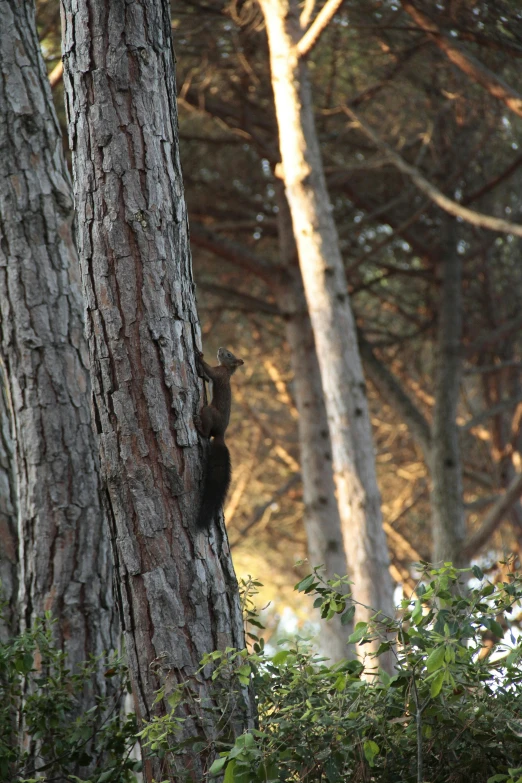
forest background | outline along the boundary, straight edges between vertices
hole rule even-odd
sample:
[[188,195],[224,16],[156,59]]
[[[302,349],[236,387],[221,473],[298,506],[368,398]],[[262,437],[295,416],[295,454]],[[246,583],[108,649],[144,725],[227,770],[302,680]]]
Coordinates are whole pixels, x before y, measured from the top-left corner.
[[[522,406],[520,339],[522,282],[519,238],[481,229],[438,208],[388,157],[385,143],[459,204],[518,223],[522,214],[520,137],[522,109],[519,96],[522,31],[516,3],[449,3],[429,9],[435,36],[419,3],[416,14],[407,3],[344,3],[308,58],[318,133],[365,364],[384,524],[390,550],[392,579],[411,588],[410,563],[432,557],[434,503],[429,454],[443,437],[453,441],[455,463],[445,487],[451,506],[446,524],[458,529],[466,518],[467,554],[491,566],[522,543],[522,508],[515,488],[512,501],[495,516],[496,504],[519,473]],[[307,410],[298,410],[288,337],[288,312],[293,308],[280,284],[282,266],[277,171],[279,155],[266,40],[261,10],[253,4],[177,3],[173,10],[173,32],[177,58],[181,154],[192,241],[193,260],[206,356],[212,355],[220,343],[230,347],[247,362],[234,387],[234,406],[229,438],[235,471],[225,512],[236,571],[264,576],[263,603],[269,600],[276,615],[290,604],[303,620],[308,610],[296,606],[290,590],[296,579],[295,561],[308,556],[303,516],[312,517],[317,504],[334,505],[326,483],[304,508],[300,469],[298,426]],[[60,30],[58,2],[37,2],[38,30],[66,140],[60,69]],[[462,286],[459,297],[441,285],[445,263],[461,267]],[[379,134],[379,145],[353,124],[352,108]],[[465,68],[450,55],[452,46],[473,64],[480,59],[480,69]],[[311,563],[324,562],[324,543],[315,543]],[[442,319],[450,322],[450,337],[441,337]],[[506,99],[497,88],[504,82],[511,86]],[[321,438],[317,431],[303,432],[303,438]],[[318,373],[313,364],[299,368],[306,373]],[[328,451],[320,439],[312,449]]]
[[[181,155],[206,358],[224,343],[246,361],[234,387],[234,412],[229,434],[235,473],[225,512],[237,572],[259,574],[266,583],[261,601],[273,601],[266,621],[272,631],[289,604],[299,620],[309,617],[309,607],[291,598],[295,558],[325,564],[327,573],[348,573],[372,606],[390,611],[392,581],[410,593],[416,584],[410,564],[418,560],[478,562],[498,575],[497,561],[519,553],[522,531],[520,440],[522,433],[520,314],[520,120],[522,110],[517,63],[522,51],[520,11],[511,3],[425,5],[408,3],[326,4],[332,12],[322,27],[313,2],[300,9],[303,30],[314,20],[300,46],[305,98],[310,77],[313,104],[303,105],[309,125],[313,110],[316,131],[324,169],[320,205],[326,223],[334,218],[337,230],[323,274],[336,279],[338,324],[346,324],[347,387],[343,386],[338,346],[319,341],[314,299],[306,282],[306,248],[296,226],[296,198],[284,150],[292,147],[291,128],[284,123],[276,68],[277,4],[266,0],[259,4],[183,3],[173,8],[172,27],[176,49]],[[37,4],[38,33],[64,137],[74,137],[81,107],[68,104],[68,130],[64,111],[58,3]],[[2,277],[2,336],[12,404],[18,405],[19,376],[10,323],[19,317],[11,289]],[[4,535],[7,542],[15,503],[9,469],[8,425],[4,423]],[[26,539],[26,578],[34,567],[36,585],[45,554],[41,540]],[[342,656],[348,631],[340,622],[321,641],[334,659]],[[79,246],[86,251],[83,181],[77,177]],[[95,486],[91,435],[76,464]],[[373,478],[372,448],[365,429],[367,389],[382,505]],[[36,472],[19,457],[19,488],[30,487]],[[109,595],[101,625],[106,642],[115,632]],[[4,584],[9,585],[14,554],[6,544],[2,564]],[[68,210],[65,193],[53,172],[59,212]],[[97,563],[84,571],[107,572],[106,548]],[[23,333],[28,350],[40,348],[38,334]],[[144,473],[129,485],[139,503]],[[111,134],[100,125],[100,149],[110,144]],[[32,434],[19,409],[18,434]],[[195,445],[190,425],[178,446]],[[351,437],[332,426],[334,415],[346,431],[350,416]],[[81,321],[78,308],[69,323],[74,334]],[[173,495],[183,494],[169,465]],[[42,432],[52,443],[52,427],[41,421]],[[297,263],[298,255],[307,289],[308,308]],[[368,384],[366,388],[358,365],[360,351]],[[145,230],[147,222],[139,210],[133,217]],[[381,531],[388,537],[390,574]],[[349,309],[357,325],[357,347]],[[153,428],[162,431],[159,411]],[[70,45],[78,31],[63,36]],[[35,605],[23,608],[29,620]],[[360,485],[367,494],[359,504]]]

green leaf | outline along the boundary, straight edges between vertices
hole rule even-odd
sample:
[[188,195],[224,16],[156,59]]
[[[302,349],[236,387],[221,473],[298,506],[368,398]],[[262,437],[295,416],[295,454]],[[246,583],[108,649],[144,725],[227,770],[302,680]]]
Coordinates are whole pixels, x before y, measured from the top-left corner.
[[428,673],[432,673],[438,669],[443,665],[445,656],[445,646],[441,646],[433,649],[426,661],[426,666]]
[[484,577],[483,571],[476,565],[474,565],[471,569],[474,575],[478,580],[482,580]]
[[356,606],[352,605],[347,610],[341,617],[341,624],[344,626],[350,624],[355,614],[355,607]]
[[227,762],[228,760],[228,756],[224,756],[226,757],[220,758],[215,760],[211,766],[208,774],[215,775],[219,774]]
[[354,632],[350,635],[348,639],[348,643],[354,643],[360,641],[367,632],[368,630],[368,624],[364,622],[358,622],[355,627]]
[[486,783],[501,783],[504,781],[508,780],[509,775],[503,774],[496,774],[486,780]]
[[305,591],[311,587],[314,582],[316,578],[314,574],[310,574],[302,580],[295,585],[294,590],[301,592]]
[[290,655],[290,651],[286,650],[281,650],[274,655],[272,659],[272,663],[276,665],[279,665],[284,663],[289,655]]
[[504,637],[504,630],[500,624],[495,620],[491,619],[489,623],[489,628],[495,635],[501,639]]
[[385,686],[389,686],[389,685],[391,681],[391,677],[386,671],[381,668],[379,668],[379,676],[382,682]]
[[375,766],[374,765],[374,761],[375,757],[379,754],[379,746],[374,741],[370,740],[366,740],[363,744],[363,748],[365,757],[371,767]]
[[236,761],[232,760],[227,766],[224,776],[223,783],[234,783],[234,770],[236,766]]
[[442,669],[434,678],[431,684],[430,690],[430,694],[432,698],[436,698],[439,694],[441,690],[444,679],[445,672]]
[[419,599],[415,601],[415,606],[411,616],[412,622],[416,624],[422,619],[422,605]]

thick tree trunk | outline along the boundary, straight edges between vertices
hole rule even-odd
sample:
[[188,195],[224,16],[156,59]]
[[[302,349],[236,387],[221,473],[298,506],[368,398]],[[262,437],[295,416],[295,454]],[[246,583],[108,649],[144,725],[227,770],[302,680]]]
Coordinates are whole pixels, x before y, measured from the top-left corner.
[[[297,253],[289,209],[282,183],[276,183],[280,258],[285,270],[276,289],[277,302],[285,321],[285,333],[289,345],[294,378],[295,403],[299,414],[298,430],[304,505],[304,520],[310,566],[323,564],[326,578],[349,573],[344,547],[332,469],[332,453],[320,373],[313,332],[304,292],[301,273],[297,264]],[[334,662],[346,657],[350,651],[346,643],[352,627],[342,625],[338,615],[330,621],[322,624],[318,642],[322,653]]]
[[[361,604],[393,614],[393,607],[388,552],[383,528],[366,391],[358,349],[354,322],[348,297],[345,273],[325,182],[314,120],[310,88],[306,65],[299,57],[296,46],[301,34],[298,3],[294,0],[260,0],[268,31],[272,79],[279,130],[283,178],[290,207],[307,301],[314,334],[323,387],[333,454],[334,473],[346,551],[350,553],[350,569],[354,584],[354,595]],[[359,607],[359,619],[370,616],[371,610]]]
[[[36,31],[33,3],[29,0],[1,0],[0,11],[0,339],[14,421],[20,549],[20,602],[22,627],[31,625],[36,617],[49,610],[58,622],[53,627],[57,643],[66,651],[71,666],[118,646],[119,632],[111,585],[110,545],[99,496],[98,477],[90,415],[89,384],[79,273],[71,232],[72,192],[62,152],[60,133]],[[101,665],[92,693],[105,692],[106,684]],[[92,694],[86,694],[82,710],[92,706]]]
[[438,322],[438,335],[435,362],[435,405],[432,426],[430,464],[433,545],[433,559],[435,563],[451,561],[456,565],[462,565],[462,547],[466,533],[463,499],[462,474],[457,417],[457,408],[459,399],[462,361],[461,333],[462,329],[461,278],[462,263],[454,243],[448,242],[448,253],[442,265],[442,283]]
[[[122,0],[63,0],[64,80],[78,215],[78,240],[85,298],[96,424],[99,435],[102,473],[106,485],[112,533],[116,542],[117,569],[122,620],[138,715],[146,719],[169,709],[163,701],[154,706],[155,691],[165,680],[190,683],[202,704],[211,697],[208,675],[195,675],[203,653],[245,644],[236,582],[223,525],[212,526],[210,535],[195,532],[202,454],[193,420],[201,404],[194,355],[200,336],[193,285],[186,213],[179,157],[175,82],[169,3],[165,0],[146,0],[139,6],[130,6]],[[145,770],[147,780],[179,779],[182,769],[199,782],[210,754],[197,754],[187,747],[186,756],[169,768],[149,760]],[[237,698],[231,725],[238,733],[251,723],[253,709],[245,690]],[[186,723],[187,730],[214,739],[219,729],[208,712],[202,712]]]

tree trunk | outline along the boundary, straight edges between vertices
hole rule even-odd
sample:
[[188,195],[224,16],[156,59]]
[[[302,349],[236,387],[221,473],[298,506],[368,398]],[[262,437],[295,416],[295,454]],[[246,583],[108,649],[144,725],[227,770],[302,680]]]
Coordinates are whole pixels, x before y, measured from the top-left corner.
[[3,367],[0,364],[0,599],[3,604],[0,620],[0,643],[18,634],[20,610],[17,602],[19,586],[18,561],[18,531],[17,527],[16,476],[13,434],[13,426],[7,381]]
[[[340,519],[333,478],[331,446],[317,354],[300,271],[296,264],[297,252],[288,205],[282,184],[276,182],[276,195],[278,207],[278,229],[281,261],[285,271],[276,287],[276,299],[284,318],[286,338],[289,345],[294,378],[295,402],[299,414],[298,430],[304,505],[304,522],[307,539],[309,561],[311,566],[323,564],[326,578],[349,573],[345,554]],[[336,662],[350,653],[346,641],[354,626],[343,626],[337,614],[330,622],[322,623],[318,643],[322,654]]]
[[[78,216],[78,239],[86,307],[96,426],[99,434],[102,473],[106,488],[112,534],[116,542],[117,573],[123,627],[138,716],[147,719],[169,710],[165,700],[154,705],[155,691],[166,681],[188,683],[202,704],[212,697],[209,673],[195,675],[204,652],[245,645],[236,580],[223,525],[212,526],[209,534],[195,532],[202,454],[193,420],[201,405],[195,357],[200,338],[193,283],[179,153],[175,81],[169,3],[165,0],[146,0],[138,7],[116,0],[108,4],[101,0],[63,0],[64,81]],[[182,770],[200,781],[218,731],[217,718],[202,710],[184,724],[187,732],[203,734],[209,741],[209,753],[196,754],[191,747],[169,769],[150,758],[145,767],[146,780],[179,779]],[[229,726],[239,733],[252,722],[253,706],[245,689],[237,698]]]
[[299,57],[296,46],[301,33],[297,0],[260,0],[268,31],[272,79],[278,123],[283,178],[290,207],[308,307],[314,333],[332,444],[334,473],[346,552],[350,552],[350,569],[354,584],[354,597],[365,607],[359,607],[359,620],[372,614],[371,606],[393,615],[393,606],[388,554],[382,520],[366,391],[358,349],[354,322],[347,291],[347,283],[324,177],[314,121],[311,94],[306,65]]
[[456,565],[462,565],[462,547],[466,533],[463,499],[462,474],[457,417],[462,364],[461,333],[462,329],[461,278],[462,260],[456,251],[455,242],[450,240],[447,244],[447,255],[442,265],[442,286],[438,322],[438,333],[435,362],[435,403],[432,428],[430,462],[433,546],[433,559],[435,563],[451,561]]
[[[20,548],[20,607],[22,628],[31,626],[36,617],[49,610],[57,621],[53,628],[56,641],[66,652],[71,667],[118,646],[119,632],[111,585],[112,574],[106,525],[100,502],[93,434],[90,421],[89,384],[79,272],[71,231],[72,191],[62,151],[60,132],[36,31],[33,3],[27,0],[3,0],[0,5],[0,342],[13,413]],[[80,709],[86,710],[93,705],[93,694],[107,691],[101,662],[97,678]]]

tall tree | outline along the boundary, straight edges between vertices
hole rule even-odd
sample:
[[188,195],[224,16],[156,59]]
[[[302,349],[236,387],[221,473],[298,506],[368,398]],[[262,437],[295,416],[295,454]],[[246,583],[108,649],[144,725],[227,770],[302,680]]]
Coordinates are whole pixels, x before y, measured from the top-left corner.
[[[0,259],[0,344],[13,423],[17,497],[10,502],[18,504],[20,569],[20,618],[22,627],[30,627],[36,617],[49,610],[56,621],[53,627],[57,643],[64,649],[72,668],[89,657],[118,647],[119,631],[112,591],[112,572],[108,531],[100,501],[97,463],[90,414],[90,394],[79,270],[71,230],[73,205],[72,190],[62,151],[62,140],[36,32],[33,0],[2,0],[0,7]],[[80,708],[87,711],[95,694],[106,690],[101,662],[95,683]],[[2,411],[2,432],[7,435],[5,417]]]
[[[244,646],[238,591],[223,524],[212,526],[210,535],[195,532],[203,451],[193,422],[201,403],[195,359],[200,340],[188,239],[188,230],[179,155],[175,81],[169,3],[165,0],[148,0],[132,9],[122,0],[107,4],[101,0],[63,0],[63,41],[64,79],[78,218],[78,240],[85,300],[96,426],[112,534],[116,542],[118,594],[137,712],[144,719],[169,710],[166,699],[155,704],[156,690],[166,681],[191,683],[200,709],[185,725],[187,733],[204,735],[209,741],[208,753],[196,754],[191,748],[167,770],[159,761],[146,761],[146,780],[185,775],[200,781],[217,732],[217,719],[207,709],[212,696],[210,674],[197,672],[202,655],[215,649]],[[246,689],[233,704],[232,729],[239,732],[252,722],[253,707]]]
[[[333,453],[334,476],[339,500],[339,508],[356,600],[364,607],[375,607],[391,615],[393,611],[392,592],[386,539],[383,531],[379,492],[375,472],[375,461],[365,384],[357,343],[355,326],[349,300],[346,277],[325,180],[315,125],[311,92],[306,65],[299,47],[304,30],[300,26],[298,3],[293,0],[261,0],[268,36],[272,79],[281,153],[281,176],[286,188],[307,301],[314,334],[324,393]],[[359,608],[359,617],[367,617],[371,609]]]

